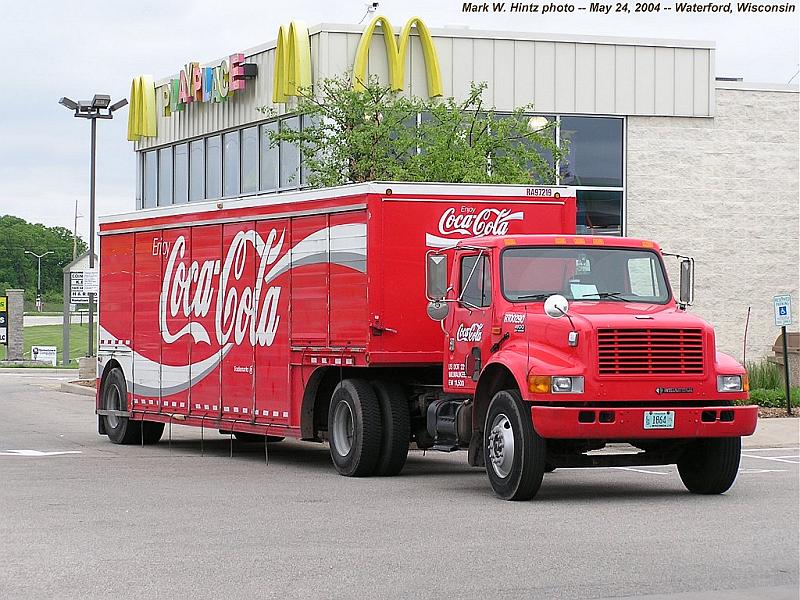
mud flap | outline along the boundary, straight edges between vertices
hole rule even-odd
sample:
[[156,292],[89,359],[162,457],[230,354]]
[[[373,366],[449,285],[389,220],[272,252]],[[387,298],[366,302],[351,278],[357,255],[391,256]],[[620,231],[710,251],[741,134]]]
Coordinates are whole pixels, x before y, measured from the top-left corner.
[[473,431],[468,450],[468,465],[475,467],[485,467],[484,455],[482,445],[483,435],[481,431]]

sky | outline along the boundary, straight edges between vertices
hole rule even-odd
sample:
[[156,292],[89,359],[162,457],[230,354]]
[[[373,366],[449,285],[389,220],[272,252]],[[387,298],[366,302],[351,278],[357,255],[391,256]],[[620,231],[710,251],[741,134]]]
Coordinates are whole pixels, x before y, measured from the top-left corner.
[[[63,95],[75,100],[90,99],[96,93],[110,93],[113,102],[128,95],[132,76],[151,73],[156,79],[176,73],[185,62],[212,60],[274,40],[279,25],[297,19],[311,26],[320,23],[359,23],[367,12],[364,1],[295,0],[290,3],[205,0],[177,2],[166,0],[56,2],[52,0],[0,0],[0,11],[4,24],[0,44],[0,54],[4,59],[5,82],[0,89],[0,214],[12,214],[31,221],[72,228],[75,202],[79,202],[78,232],[87,240],[88,220],[90,122],[75,117],[57,102]],[[655,14],[552,14],[464,13],[461,0],[383,0],[377,10],[399,26],[411,16],[420,16],[431,28],[457,26],[472,29],[706,40],[716,42],[716,76],[742,77],[749,82],[787,83],[799,69],[799,14],[728,15],[659,13]],[[126,140],[127,111],[124,107],[112,121],[98,121],[97,215],[125,212],[134,209],[135,165],[132,144]],[[575,0],[575,6],[588,6],[589,0]]]

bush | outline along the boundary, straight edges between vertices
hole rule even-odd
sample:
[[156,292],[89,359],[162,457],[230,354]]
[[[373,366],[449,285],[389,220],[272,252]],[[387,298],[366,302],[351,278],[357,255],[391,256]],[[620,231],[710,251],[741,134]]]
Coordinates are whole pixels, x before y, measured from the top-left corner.
[[783,390],[784,386],[784,378],[781,369],[776,363],[764,359],[757,362],[748,362],[746,366],[749,378],[749,382],[751,390]]
[[[737,404],[745,405],[748,404],[756,404],[762,407],[775,408],[784,408],[786,405],[784,389],[766,389],[760,388],[750,390],[750,396],[749,400],[745,400],[737,401]],[[800,406],[800,387],[796,387],[791,390],[792,407],[796,407]]]

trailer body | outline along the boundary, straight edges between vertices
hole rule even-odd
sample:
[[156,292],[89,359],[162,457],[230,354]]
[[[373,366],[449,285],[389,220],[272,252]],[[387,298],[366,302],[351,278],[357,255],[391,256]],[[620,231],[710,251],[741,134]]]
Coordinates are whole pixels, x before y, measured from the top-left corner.
[[[330,189],[276,194],[139,211],[101,220],[101,274],[98,361],[98,391],[107,370],[118,366],[124,374],[129,395],[122,418],[179,423],[243,432],[316,439],[325,418],[314,415],[324,374],[343,368],[442,368],[443,345],[441,327],[425,315],[425,253],[429,248],[453,245],[461,238],[529,232],[574,233],[575,195],[571,188],[547,187],[372,183]],[[98,392],[97,411],[107,410]]]

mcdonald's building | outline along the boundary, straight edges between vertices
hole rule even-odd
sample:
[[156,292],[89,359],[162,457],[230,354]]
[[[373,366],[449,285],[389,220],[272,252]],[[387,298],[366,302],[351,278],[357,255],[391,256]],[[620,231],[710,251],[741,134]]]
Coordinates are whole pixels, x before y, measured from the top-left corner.
[[484,101],[501,112],[531,104],[532,115],[555,121],[554,136],[570,140],[567,161],[555,166],[559,184],[577,186],[579,232],[601,235],[629,235],[657,240],[665,250],[693,255],[698,263],[695,310],[717,326],[719,348],[741,358],[745,316],[751,307],[747,358],[767,355],[777,334],[771,322],[771,299],[774,294],[791,293],[798,299],[798,86],[755,84],[716,76],[714,41],[604,37],[430,28],[419,18],[392,24],[380,16],[367,25],[304,25],[297,21],[281,27],[273,40],[249,50],[232,48],[230,55],[204,63],[188,61],[160,80],[142,75],[133,79],[128,133],[137,155],[136,207],[144,208],[276,192],[304,187],[307,177],[299,150],[288,143],[271,148],[268,131],[284,127],[303,128],[302,118],[295,114],[298,90],[330,76],[355,73],[354,81],[373,75],[405,94],[465,98],[473,81],[488,83]]

